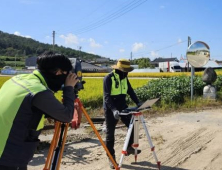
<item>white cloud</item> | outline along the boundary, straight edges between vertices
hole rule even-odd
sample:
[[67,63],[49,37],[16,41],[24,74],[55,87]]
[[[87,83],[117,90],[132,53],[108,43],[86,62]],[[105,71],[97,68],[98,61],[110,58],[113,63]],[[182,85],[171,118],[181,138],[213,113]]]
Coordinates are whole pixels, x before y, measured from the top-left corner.
[[106,44],[108,44],[108,41],[103,42]]
[[121,53],[125,52],[125,49],[119,49],[120,54]]
[[24,36],[27,38],[31,38],[32,37],[28,35]]
[[65,44],[67,45],[78,44],[79,43],[78,38],[76,35],[70,33],[66,35],[60,35],[59,37],[63,39],[64,41],[65,39]]
[[158,57],[158,53],[154,51],[151,51],[151,56],[154,57]]
[[94,54],[95,56],[95,52],[89,52],[87,53]]
[[179,38],[177,42],[180,43],[183,41]]
[[20,32],[16,31],[15,33],[14,31],[14,35],[21,36]]
[[21,33],[17,31],[15,31],[14,34],[15,35],[27,38],[31,38],[31,36],[27,35],[21,35]]
[[102,47],[102,45],[98,43],[97,44],[93,38],[90,38],[89,40],[90,46],[94,48],[98,48]]
[[143,43],[137,43],[137,42],[133,44],[132,51],[135,52],[136,52],[140,49],[141,49],[145,47]]

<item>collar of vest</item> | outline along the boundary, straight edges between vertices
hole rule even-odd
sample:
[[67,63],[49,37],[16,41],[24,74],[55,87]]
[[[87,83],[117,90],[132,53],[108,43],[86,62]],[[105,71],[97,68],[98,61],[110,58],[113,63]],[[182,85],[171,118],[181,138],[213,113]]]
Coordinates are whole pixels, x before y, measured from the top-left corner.
[[41,73],[37,70],[34,70],[33,73],[35,75],[38,77],[44,86],[48,87],[46,82],[44,78]]
[[[115,79],[120,80],[120,78],[119,74],[115,72],[115,70],[112,71],[114,78]],[[121,80],[123,80],[127,79],[127,77],[126,77]]]
[[117,79],[119,79],[119,74],[116,73],[114,69],[112,72]]

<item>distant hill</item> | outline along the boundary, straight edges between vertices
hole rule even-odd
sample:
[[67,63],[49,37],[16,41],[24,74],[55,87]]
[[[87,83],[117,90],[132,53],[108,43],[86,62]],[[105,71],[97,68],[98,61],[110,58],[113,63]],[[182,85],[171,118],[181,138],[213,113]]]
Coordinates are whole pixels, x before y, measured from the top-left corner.
[[[0,56],[9,56],[15,57],[13,56],[22,57],[26,57],[36,56],[44,52],[45,51],[51,50],[53,49],[53,45],[41,43],[41,42],[34,40],[30,38],[27,38],[11,34],[0,31]],[[54,48],[55,52],[64,54],[64,55],[77,58],[81,58],[83,60],[92,60],[96,59],[101,58],[101,56],[87,53],[85,52],[81,52],[81,53],[77,50],[72,49],[61,46],[55,45]]]

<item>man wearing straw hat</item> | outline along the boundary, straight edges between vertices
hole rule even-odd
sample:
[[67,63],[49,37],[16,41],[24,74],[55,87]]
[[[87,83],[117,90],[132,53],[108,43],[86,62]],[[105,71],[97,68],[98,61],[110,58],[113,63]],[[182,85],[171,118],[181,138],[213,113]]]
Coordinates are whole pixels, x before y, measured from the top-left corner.
[[[105,114],[106,130],[106,145],[111,154],[115,161],[115,152],[114,148],[115,136],[115,126],[117,125],[119,118],[128,128],[130,123],[131,117],[131,115],[123,116],[124,115],[119,115],[120,112],[128,107],[126,101],[126,95],[128,94],[133,101],[139,106],[140,104],[138,99],[127,77],[129,71],[130,73],[134,68],[130,65],[130,61],[125,59],[119,59],[116,65],[111,66],[114,70],[106,76],[104,77],[103,84],[103,105]],[[127,155],[134,154],[134,149],[131,145],[133,144],[133,132],[132,134],[129,143],[127,151]],[[109,164],[111,169],[115,169],[111,161],[109,159]],[[141,151],[142,150],[138,150],[138,155]]]

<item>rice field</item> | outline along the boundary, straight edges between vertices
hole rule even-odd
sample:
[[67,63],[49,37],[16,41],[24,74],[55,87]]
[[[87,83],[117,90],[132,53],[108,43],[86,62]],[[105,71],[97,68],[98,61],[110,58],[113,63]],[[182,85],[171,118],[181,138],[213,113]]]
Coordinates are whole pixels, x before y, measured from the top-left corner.
[[[169,72],[155,72],[151,73],[130,73],[129,72],[128,77],[141,77],[158,78],[164,78],[177,76],[186,75],[184,76],[189,76],[192,74],[189,72],[173,72],[175,73]],[[83,77],[103,77],[108,74],[106,73],[83,73]],[[195,75],[198,76],[202,76],[203,74],[203,72],[195,72]],[[220,70],[216,70],[217,75],[222,75],[222,71]]]
[[[78,95],[81,100],[86,107],[101,107],[101,105],[103,98],[103,77],[108,74],[106,73],[83,73],[83,79],[86,83],[84,85],[84,89],[79,91]],[[142,86],[146,84],[149,80],[148,78],[164,78],[178,76],[182,75],[189,76],[192,74],[189,72],[178,72],[174,73],[164,72],[162,73],[129,73],[129,80],[133,88],[134,89],[135,89]],[[4,82],[10,78],[11,77],[0,77],[0,89]],[[60,100],[63,92],[59,92],[55,94],[58,99]],[[196,71],[195,76],[202,76],[204,72],[197,72]],[[222,71],[218,70],[216,71],[217,75],[222,75]],[[143,79],[140,78],[143,77]]]
[[[84,78],[82,79],[86,82],[84,85],[84,89],[79,91],[78,94],[79,97],[83,103],[86,107],[100,107],[103,99],[103,78]],[[144,85],[148,82],[148,79],[129,79],[129,80],[131,84],[134,89],[140,87]],[[0,77],[0,89],[4,82],[10,78],[11,77]],[[59,92],[55,94],[58,99],[61,100],[62,96],[62,92],[60,90]]]
[[[103,78],[84,78],[83,80],[87,82],[84,85],[84,89],[79,91],[78,96],[86,107],[97,107],[101,106],[101,105],[103,98]],[[148,79],[129,79],[129,80],[131,84],[134,89],[142,86],[148,83]],[[57,98],[61,99],[61,92],[59,92],[56,94]]]

